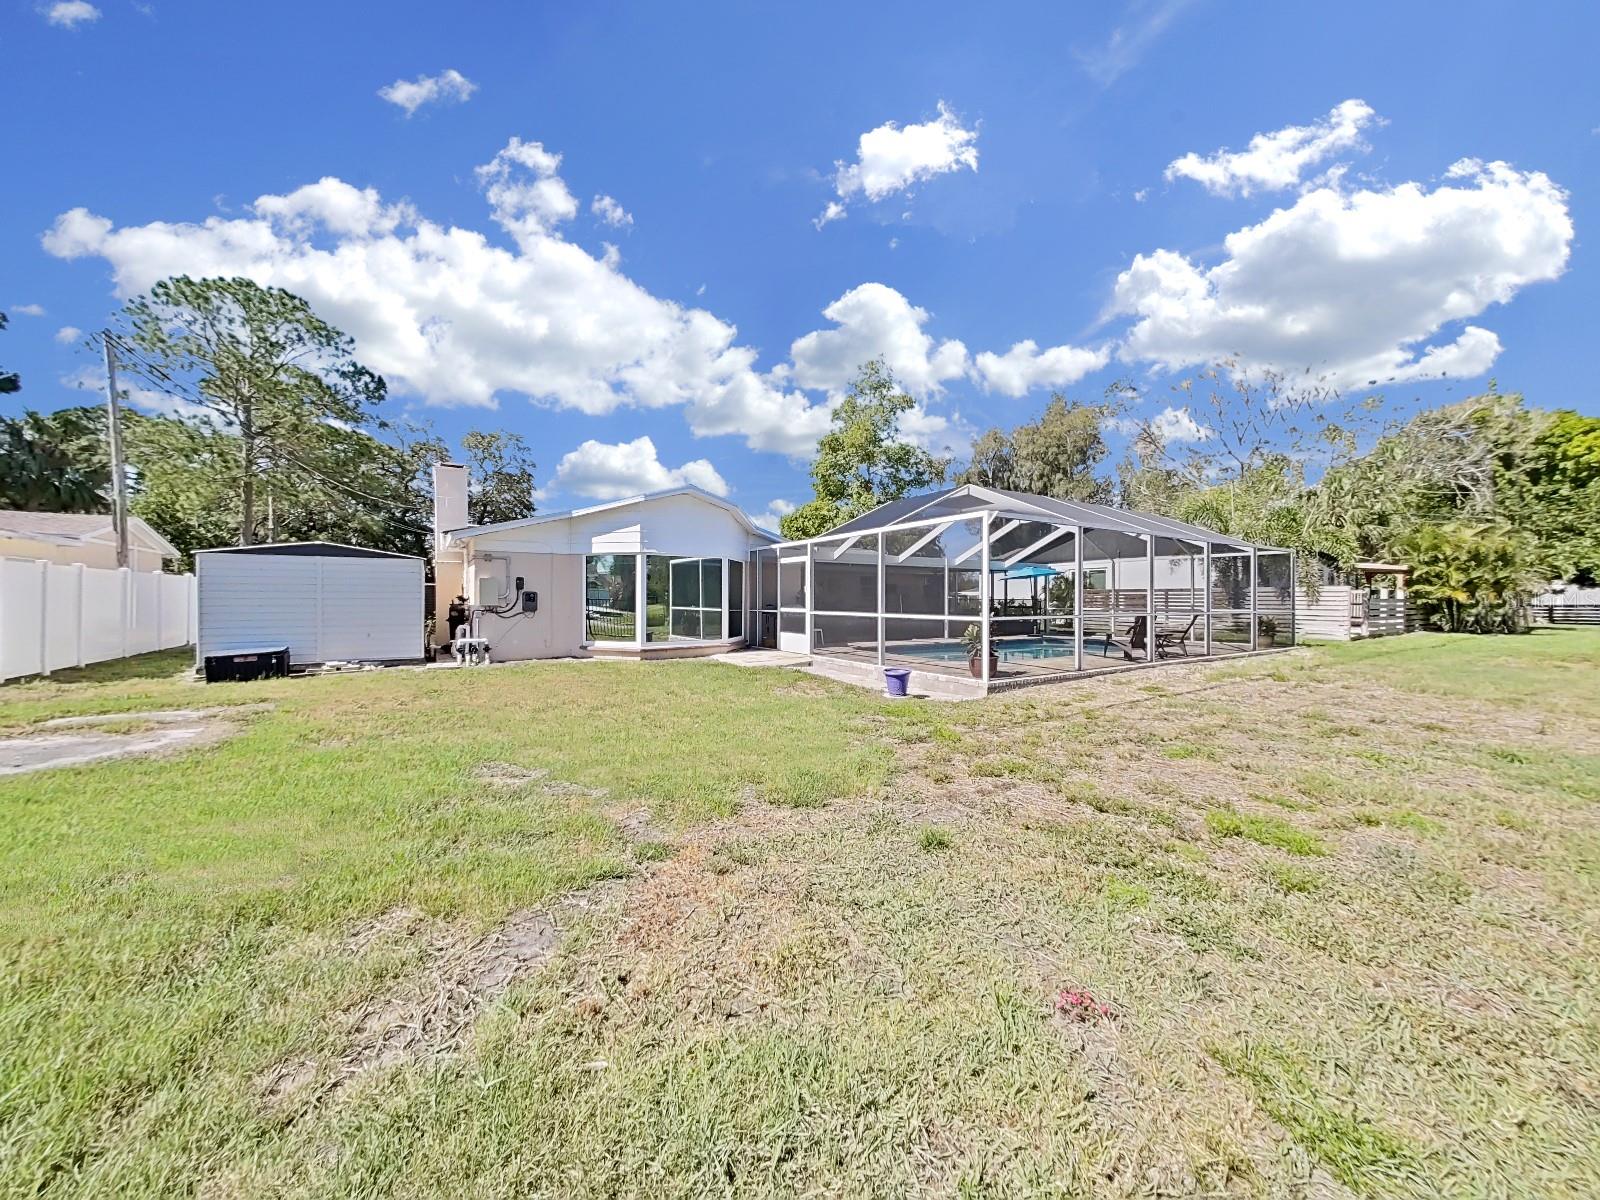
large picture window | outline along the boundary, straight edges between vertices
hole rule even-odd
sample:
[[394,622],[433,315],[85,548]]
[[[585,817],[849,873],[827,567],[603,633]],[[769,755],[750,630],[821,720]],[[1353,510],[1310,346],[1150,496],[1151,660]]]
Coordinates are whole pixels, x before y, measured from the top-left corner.
[[[603,642],[635,642],[641,633],[646,644],[676,641],[720,641],[726,637],[741,637],[744,629],[745,565],[740,559],[726,563],[720,558],[684,558],[652,554],[604,554],[585,557],[585,605],[587,640]],[[637,571],[644,569],[643,612],[637,611]],[[725,622],[725,603],[732,609]],[[724,575],[726,569],[728,586],[725,596]]]
[[632,554],[604,554],[585,556],[585,627],[587,641],[634,641],[637,636],[637,597],[636,584],[637,556]]
[[720,640],[723,635],[723,560],[717,559],[675,559],[670,561],[669,578],[669,619],[670,637],[677,639],[702,640]]

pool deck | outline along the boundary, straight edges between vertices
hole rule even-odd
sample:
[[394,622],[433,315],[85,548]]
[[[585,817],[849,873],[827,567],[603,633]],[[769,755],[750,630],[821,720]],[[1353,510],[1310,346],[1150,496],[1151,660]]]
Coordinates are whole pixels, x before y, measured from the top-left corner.
[[[1294,647],[1276,646],[1254,650],[1226,643],[1226,650],[1214,645],[1212,654],[1172,655],[1153,661],[1130,661],[1086,653],[1083,671],[1014,663],[992,678],[986,691],[981,681],[972,677],[966,663],[954,664],[918,660],[910,656],[886,655],[885,665],[910,667],[909,692],[914,696],[938,700],[970,700],[1030,686],[1069,682],[1113,674],[1156,670],[1188,664],[1195,665],[1285,653]],[[879,691],[884,689],[882,669],[877,663],[875,649],[848,651],[843,649],[809,655],[750,648],[719,656],[719,660],[746,666],[772,666],[787,667]]]

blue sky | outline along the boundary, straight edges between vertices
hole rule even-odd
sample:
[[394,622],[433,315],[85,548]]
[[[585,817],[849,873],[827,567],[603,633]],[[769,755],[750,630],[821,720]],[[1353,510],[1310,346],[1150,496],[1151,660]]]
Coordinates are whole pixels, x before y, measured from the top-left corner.
[[[11,100],[1,139],[10,182],[0,208],[0,306],[12,315],[0,359],[25,380],[4,411],[82,402],[95,360],[70,333],[104,327],[125,295],[168,273],[243,273],[299,291],[357,338],[358,354],[390,379],[392,402],[451,438],[474,426],[518,430],[534,448],[547,507],[685,479],[723,492],[756,515],[809,498],[804,459],[838,389],[862,357],[883,353],[920,400],[911,435],[957,453],[972,432],[1034,417],[1054,387],[1090,400],[1119,377],[1148,384],[1148,418],[1167,407],[1167,384],[1220,352],[1325,375],[1357,393],[1374,377],[1393,404],[1448,401],[1494,378],[1540,405],[1600,412],[1587,363],[1600,285],[1582,238],[1593,217],[1600,92],[1587,55],[1600,37],[1600,11],[1588,4],[1345,5],[1318,17],[1303,7],[1150,0],[1075,6],[785,5],[208,5],[116,0],[4,1],[0,40]],[[1161,419],[1175,439],[1198,433],[1180,412]]]

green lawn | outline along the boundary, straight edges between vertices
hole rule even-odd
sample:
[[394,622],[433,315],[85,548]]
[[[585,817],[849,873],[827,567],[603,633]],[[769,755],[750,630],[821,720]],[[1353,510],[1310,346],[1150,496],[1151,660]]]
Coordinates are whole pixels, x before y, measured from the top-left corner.
[[178,677],[183,656],[163,655],[0,689],[0,730],[55,716],[243,704],[234,736],[191,754],[0,778],[0,1194],[25,1195],[1058,1195],[1587,1196],[1600,1188],[1600,635],[1576,630],[1493,640],[1423,635],[1214,666],[1108,677],[966,705],[904,704],[788,672],[699,663],[557,663],[479,671],[393,672],[205,688]]

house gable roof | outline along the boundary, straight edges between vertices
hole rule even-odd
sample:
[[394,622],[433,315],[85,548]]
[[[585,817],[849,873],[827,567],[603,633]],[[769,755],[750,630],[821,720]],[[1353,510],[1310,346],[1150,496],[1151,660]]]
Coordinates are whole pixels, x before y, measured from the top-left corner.
[[487,534],[521,529],[677,496],[688,496],[720,508],[734,516],[751,533],[775,542],[779,540],[776,535],[757,526],[741,508],[722,498],[691,485],[601,502],[593,505],[548,513],[537,513],[527,518],[478,526],[467,526],[445,531],[451,540],[465,539]]
[[[4,509],[0,514],[0,535],[44,542],[57,545],[71,546],[100,541],[115,534],[110,514],[37,512]],[[138,516],[130,516],[128,533],[147,548],[158,551],[164,557],[176,557],[179,551]]]

